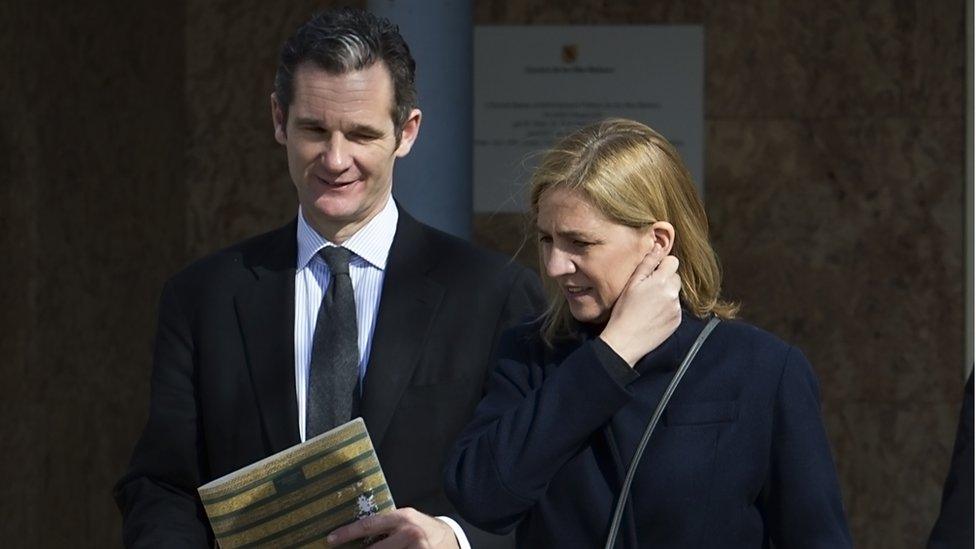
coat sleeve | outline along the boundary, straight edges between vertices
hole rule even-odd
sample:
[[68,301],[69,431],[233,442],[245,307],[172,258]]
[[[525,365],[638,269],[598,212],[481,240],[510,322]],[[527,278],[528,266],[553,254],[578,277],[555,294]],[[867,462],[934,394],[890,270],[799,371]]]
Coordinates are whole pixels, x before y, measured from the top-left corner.
[[447,461],[445,473],[445,485],[448,496],[465,519],[476,526],[495,533],[506,533],[512,530],[545,492],[550,481],[563,465],[567,463],[603,424],[633,397],[612,366],[604,364],[594,346],[603,343],[597,340],[585,343],[570,354],[558,365],[547,369],[531,357],[524,328],[507,332],[501,342],[497,370],[491,375],[486,396],[476,409],[473,419],[461,434]]
[[194,352],[190,327],[171,282],[164,288],[160,302],[152,375],[149,418],[134,452],[127,472],[115,487],[114,496],[123,516],[123,542],[126,547],[207,547],[212,545],[212,539],[196,489],[200,483],[203,453],[195,386]]
[[791,347],[787,354],[773,408],[773,425],[770,469],[763,504],[771,538],[776,547],[799,548],[839,548],[852,546],[835,466],[821,415],[818,383],[809,363],[799,350]]

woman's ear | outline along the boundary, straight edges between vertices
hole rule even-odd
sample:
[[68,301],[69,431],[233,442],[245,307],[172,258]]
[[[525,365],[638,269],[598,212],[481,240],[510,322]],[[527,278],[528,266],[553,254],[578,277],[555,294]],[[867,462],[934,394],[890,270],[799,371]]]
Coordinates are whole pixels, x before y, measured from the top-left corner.
[[650,244],[652,248],[655,243],[660,245],[664,251],[664,255],[670,255],[675,239],[675,231],[673,225],[665,221],[657,221],[649,227],[649,236],[652,241]]

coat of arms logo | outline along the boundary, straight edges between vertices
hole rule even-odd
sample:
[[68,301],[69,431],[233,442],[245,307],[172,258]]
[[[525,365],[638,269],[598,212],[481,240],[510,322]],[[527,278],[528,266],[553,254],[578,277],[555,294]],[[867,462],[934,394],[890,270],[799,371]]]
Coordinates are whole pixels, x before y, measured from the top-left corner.
[[366,491],[358,496],[357,501],[358,510],[357,515],[357,519],[361,519],[373,515],[378,511],[378,507],[375,502],[374,496],[370,491]]

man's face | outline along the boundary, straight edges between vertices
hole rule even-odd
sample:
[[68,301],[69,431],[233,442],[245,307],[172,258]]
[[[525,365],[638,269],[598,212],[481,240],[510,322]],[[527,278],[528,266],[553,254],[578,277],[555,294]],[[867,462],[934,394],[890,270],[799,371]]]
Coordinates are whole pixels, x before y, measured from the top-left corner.
[[406,122],[398,146],[391,114],[394,94],[392,80],[384,64],[379,61],[367,69],[335,75],[308,63],[299,66],[294,74],[293,99],[285,121],[282,107],[272,94],[272,107],[276,140],[286,147],[289,171],[306,219],[321,235],[337,243],[344,241],[383,209],[391,192],[394,159],[408,154],[419,128],[421,112],[415,109]]

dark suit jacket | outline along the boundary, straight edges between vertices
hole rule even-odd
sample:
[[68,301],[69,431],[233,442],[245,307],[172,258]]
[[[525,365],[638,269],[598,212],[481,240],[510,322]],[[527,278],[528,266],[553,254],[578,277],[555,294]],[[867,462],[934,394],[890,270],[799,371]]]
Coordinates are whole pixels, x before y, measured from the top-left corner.
[[969,549],[974,545],[974,443],[973,439],[974,421],[974,391],[973,374],[970,373],[965,389],[952,457],[944,487],[940,513],[932,531],[927,545],[928,549]]
[[[684,376],[653,435],[637,471],[617,547],[708,548],[813,547],[851,547],[835,469],[819,410],[818,383],[802,353],[767,333],[740,322],[719,323]],[[446,491],[462,515],[476,525],[500,532],[516,528],[520,547],[600,547],[604,543],[619,488],[645,426],[676,369],[705,323],[686,313],[676,333],[638,363],[635,374],[601,339],[567,341],[547,349],[531,326],[513,330],[502,344],[500,363],[489,384],[488,391],[448,459]]]
[[[195,490],[200,485],[299,442],[294,365],[294,283],[297,248],[295,222],[198,261],[167,282],[161,296],[151,387],[149,420],[133,454],[129,470],[117,485],[114,494],[124,517],[123,536],[126,546],[202,546],[212,543],[212,535]],[[541,305],[541,294],[535,274],[503,257],[480,250],[463,241],[420,224],[401,210],[388,262],[360,408],[398,507],[411,506],[433,515],[453,512],[443,493],[441,472],[446,450],[480,398],[494,348],[502,330]]]

